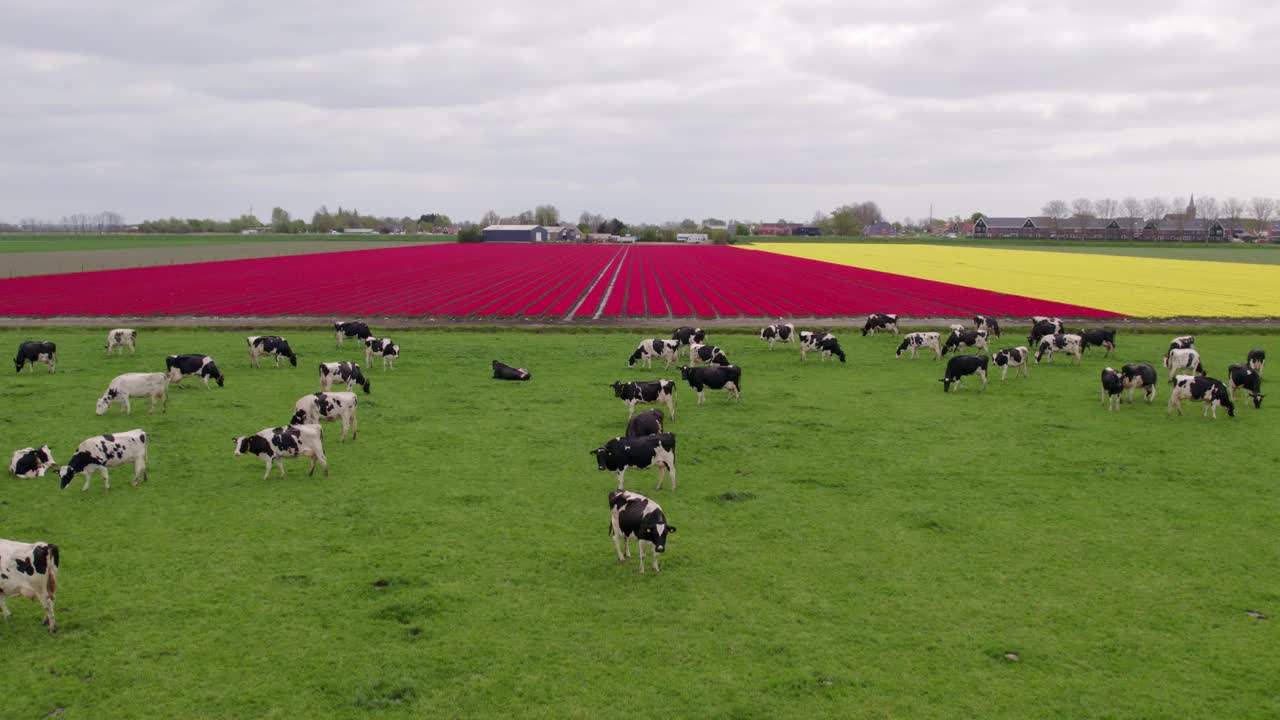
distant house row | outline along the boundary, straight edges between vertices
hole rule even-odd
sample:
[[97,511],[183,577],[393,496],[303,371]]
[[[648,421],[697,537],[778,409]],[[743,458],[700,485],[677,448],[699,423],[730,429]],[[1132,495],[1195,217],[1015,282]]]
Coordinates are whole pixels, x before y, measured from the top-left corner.
[[752,234],[758,236],[817,236],[821,235],[819,227],[797,223],[763,223],[754,226]]
[[[1171,216],[1161,220],[1149,220],[1133,217],[1111,218],[1072,218],[1056,220],[1048,217],[983,217],[974,222],[973,237],[1000,238],[1111,240],[1225,241],[1247,234],[1243,223],[1224,220],[1209,221],[1202,219]],[[1271,237],[1280,239],[1280,223],[1273,223]]]

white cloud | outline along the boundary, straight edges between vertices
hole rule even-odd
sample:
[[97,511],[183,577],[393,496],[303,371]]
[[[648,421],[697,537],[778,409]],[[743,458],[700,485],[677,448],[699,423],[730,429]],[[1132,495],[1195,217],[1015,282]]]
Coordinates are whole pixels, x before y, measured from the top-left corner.
[[167,214],[223,216],[278,204],[305,216],[322,203],[396,215],[443,209],[456,217],[476,217],[490,207],[509,213],[551,201],[569,215],[586,208],[636,221],[708,216],[798,220],[846,201],[875,198],[893,216],[972,212],[1031,213],[1050,197],[1199,194],[1236,195],[1277,194],[1280,112],[1270,41],[1280,32],[1280,7],[1265,0],[993,3],[983,8],[941,0],[797,0],[745,5],[724,0],[665,6],[573,0],[548,7],[503,0],[469,5],[390,0],[344,3],[185,0],[141,10],[121,0],[50,1],[9,7],[1,31],[0,104],[0,220],[111,208],[133,219]]

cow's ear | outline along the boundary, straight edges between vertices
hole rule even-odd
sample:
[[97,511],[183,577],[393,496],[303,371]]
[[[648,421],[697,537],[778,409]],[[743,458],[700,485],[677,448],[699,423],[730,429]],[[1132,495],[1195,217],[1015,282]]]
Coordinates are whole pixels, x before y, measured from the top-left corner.
[[675,533],[678,529],[674,526],[668,526],[667,530],[669,534],[671,533]]

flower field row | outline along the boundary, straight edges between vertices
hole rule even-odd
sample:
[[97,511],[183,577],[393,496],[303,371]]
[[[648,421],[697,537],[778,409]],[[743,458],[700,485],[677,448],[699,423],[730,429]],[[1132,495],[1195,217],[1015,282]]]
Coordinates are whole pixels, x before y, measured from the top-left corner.
[[1005,316],[1044,314],[1078,317],[1108,317],[1116,314],[1105,310],[787,255],[715,246],[614,246],[491,244],[461,245],[435,245],[20,278],[0,281],[0,315],[33,317],[165,315],[222,316],[381,316],[578,319],[633,317],[759,318],[853,316],[882,311],[918,316],[961,316],[977,313]]
[[998,290],[1015,294],[1110,309],[1120,314],[1141,317],[1280,317],[1280,265],[1152,258],[1080,253],[923,245],[766,243],[751,247],[761,251],[860,268],[908,275],[919,278],[958,283],[977,289]]

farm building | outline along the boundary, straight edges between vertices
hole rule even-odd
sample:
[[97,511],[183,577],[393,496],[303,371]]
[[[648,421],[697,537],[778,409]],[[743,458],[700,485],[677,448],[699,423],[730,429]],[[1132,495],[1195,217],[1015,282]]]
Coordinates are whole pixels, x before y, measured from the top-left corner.
[[702,233],[678,233],[676,237],[677,242],[701,244],[706,244],[709,240],[708,234]]
[[869,236],[886,237],[896,235],[895,231],[891,223],[882,221],[864,225],[862,232],[864,236]]
[[797,223],[763,223],[756,225],[753,229],[753,234],[760,236],[791,236],[796,229],[802,226]]
[[[1153,220],[1146,223],[1142,230],[1141,237],[1146,240],[1205,241],[1207,237],[1221,237],[1221,231],[1216,236],[1207,222],[1201,219],[1190,219],[1183,216],[1177,216],[1157,221]],[[1220,223],[1213,224],[1220,227]]]
[[489,242],[547,242],[549,235],[546,227],[538,225],[505,225],[499,224],[487,226],[483,230],[484,241]]
[[791,235],[796,236],[810,236],[815,237],[821,235],[821,229],[815,226],[801,226],[793,228]]
[[1044,230],[1038,226],[1033,218],[1027,217],[982,217],[975,222],[974,237],[1007,238],[1029,238],[1040,237]]
[[577,227],[569,225],[570,226],[546,226],[547,236],[549,240],[553,241],[574,242],[578,240],[580,233]]

